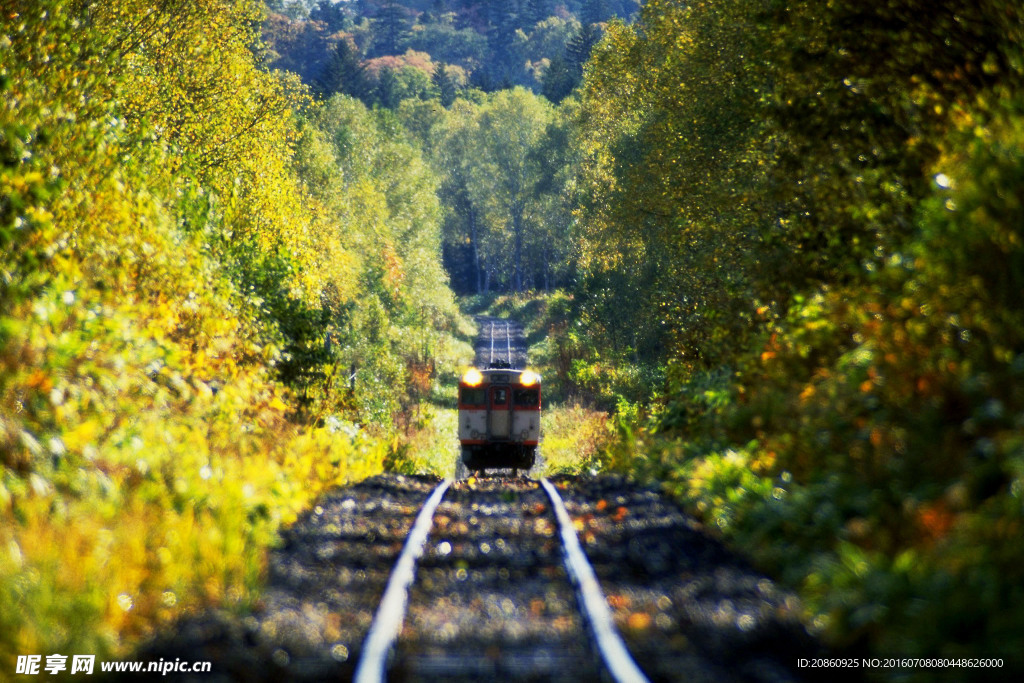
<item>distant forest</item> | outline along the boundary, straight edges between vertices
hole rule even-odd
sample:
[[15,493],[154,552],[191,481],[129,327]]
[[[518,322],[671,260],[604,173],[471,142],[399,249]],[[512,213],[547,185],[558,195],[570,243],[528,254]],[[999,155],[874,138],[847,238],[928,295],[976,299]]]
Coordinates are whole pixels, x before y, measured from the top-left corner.
[[342,1],[280,0],[269,2],[263,29],[265,65],[274,71],[296,73],[322,103],[345,97],[361,100],[393,133],[420,148],[432,172],[442,210],[441,258],[454,292],[466,294],[558,288],[571,280],[575,271],[570,231],[568,130],[566,113],[584,77],[584,67],[595,47],[616,20],[627,25],[639,18],[641,0],[511,0]]
[[340,92],[358,98],[367,104],[395,108],[402,100],[440,98],[447,107],[456,98],[475,91],[490,92],[522,85],[558,104],[578,85],[592,47],[600,38],[603,25],[616,17],[630,22],[638,14],[641,0],[340,0],[268,0],[270,15],[264,29],[270,67],[296,72],[317,93],[326,97]]

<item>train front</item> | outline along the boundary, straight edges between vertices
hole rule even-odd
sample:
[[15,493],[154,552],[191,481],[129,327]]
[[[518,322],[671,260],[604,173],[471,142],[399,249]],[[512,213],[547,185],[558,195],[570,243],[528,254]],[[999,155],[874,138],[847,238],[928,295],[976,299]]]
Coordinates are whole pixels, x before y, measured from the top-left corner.
[[478,471],[491,468],[529,469],[534,465],[540,437],[541,393],[541,377],[530,370],[470,368],[460,380],[458,403],[461,458],[468,469]]

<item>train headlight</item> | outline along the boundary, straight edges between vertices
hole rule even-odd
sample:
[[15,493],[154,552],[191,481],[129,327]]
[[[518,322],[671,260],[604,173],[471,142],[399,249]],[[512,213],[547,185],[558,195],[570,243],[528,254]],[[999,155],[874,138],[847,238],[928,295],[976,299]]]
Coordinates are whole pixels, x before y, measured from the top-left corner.
[[536,384],[540,381],[540,376],[532,371],[524,371],[520,376],[520,383],[524,386],[532,386]]
[[482,383],[483,379],[482,373],[475,368],[471,368],[466,371],[462,378],[462,382],[468,386],[474,387],[478,386]]

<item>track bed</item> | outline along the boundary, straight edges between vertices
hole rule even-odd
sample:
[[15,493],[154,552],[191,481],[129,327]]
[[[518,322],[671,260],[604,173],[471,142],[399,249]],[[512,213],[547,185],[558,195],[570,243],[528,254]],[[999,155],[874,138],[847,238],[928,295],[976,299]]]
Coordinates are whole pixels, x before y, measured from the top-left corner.
[[[550,500],[534,480],[494,477],[451,483],[430,519],[430,527],[407,594],[407,610],[384,665],[386,680],[614,680],[593,637],[593,627],[566,568],[563,544]],[[657,493],[610,475],[591,478],[560,478],[553,482],[570,516],[570,525],[592,566],[617,631],[634,662],[651,681],[799,681],[796,659],[821,653],[799,620],[796,600],[702,532],[694,521]],[[262,603],[249,614],[207,613],[182,622],[174,635],[157,640],[138,657],[213,661],[213,673],[200,676],[203,681],[287,681],[352,680],[364,652],[364,643],[415,518],[439,482],[434,478],[384,475],[330,493],[284,534],[284,545],[270,557],[268,590]]]

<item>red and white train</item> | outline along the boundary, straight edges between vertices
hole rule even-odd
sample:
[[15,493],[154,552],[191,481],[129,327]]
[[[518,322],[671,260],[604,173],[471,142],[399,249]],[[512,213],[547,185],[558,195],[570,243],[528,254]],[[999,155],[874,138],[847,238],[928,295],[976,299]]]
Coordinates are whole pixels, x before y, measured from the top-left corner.
[[490,468],[530,469],[535,463],[537,446],[540,440],[541,396],[541,377],[530,370],[491,368],[485,369],[470,368],[460,379],[458,401],[459,435],[462,461],[467,469],[479,471]]

